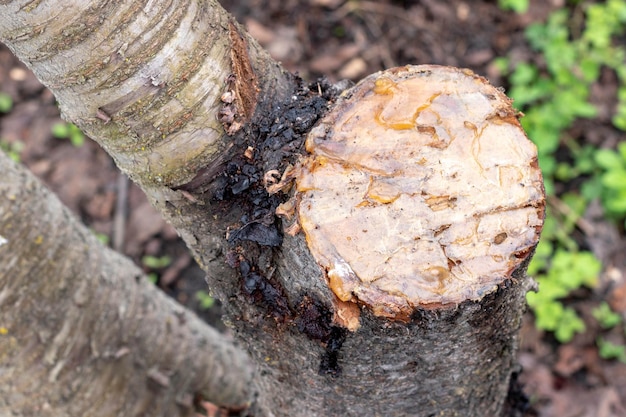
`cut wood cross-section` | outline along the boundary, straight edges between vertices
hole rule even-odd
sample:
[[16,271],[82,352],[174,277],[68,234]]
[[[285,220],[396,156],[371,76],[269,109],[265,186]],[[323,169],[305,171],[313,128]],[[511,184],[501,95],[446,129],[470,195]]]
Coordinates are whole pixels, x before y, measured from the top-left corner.
[[530,255],[538,240],[544,217],[544,190],[535,146],[527,139],[509,99],[484,79],[467,70],[434,66],[408,66],[373,74],[350,91],[309,135],[305,147],[311,155],[305,159],[297,182],[299,220],[312,255],[324,270],[331,289],[339,300],[364,304],[378,316],[407,320],[416,308],[431,308],[480,299],[512,276]]

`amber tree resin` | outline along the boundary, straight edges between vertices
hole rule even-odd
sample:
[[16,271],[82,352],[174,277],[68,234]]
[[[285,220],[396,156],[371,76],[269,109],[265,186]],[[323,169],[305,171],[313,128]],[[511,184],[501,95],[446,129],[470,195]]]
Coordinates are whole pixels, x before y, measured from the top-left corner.
[[510,100],[500,91],[468,70],[430,66],[408,66],[377,73],[365,79],[343,97],[335,108],[308,136],[306,147],[310,155],[304,161],[297,183],[299,221],[312,254],[325,272],[331,289],[340,300],[358,302],[369,306],[376,315],[388,317],[405,317],[416,307],[428,307],[481,299],[511,275],[530,254],[538,239],[544,217],[544,196],[536,149],[523,132]]

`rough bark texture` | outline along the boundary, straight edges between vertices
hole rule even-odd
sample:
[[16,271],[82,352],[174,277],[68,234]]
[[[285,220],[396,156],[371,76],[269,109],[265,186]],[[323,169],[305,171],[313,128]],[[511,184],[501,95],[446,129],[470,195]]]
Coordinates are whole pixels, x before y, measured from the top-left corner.
[[0,414],[18,416],[194,416],[194,400],[204,398],[223,405],[240,406],[247,403],[252,373],[246,356],[223,336],[159,291],[131,261],[100,244],[94,234],[88,230],[47,190],[30,174],[0,152],[2,175],[0,182],[0,327],[4,330],[0,336]]
[[8,1],[0,5],[0,12],[7,17],[0,20],[0,37],[55,95],[63,115],[100,143],[113,157],[120,168],[146,189],[178,186],[192,180],[201,169],[214,172],[224,160],[226,150],[234,151],[232,141],[225,135],[224,126],[232,135],[251,119],[260,101],[280,100],[292,91],[291,77],[276,64],[214,0],[137,1],[55,1]]
[[374,316],[368,311],[362,313],[360,329],[352,334],[331,327],[325,346],[311,341],[296,328],[286,326],[275,331],[271,322],[258,323],[243,330],[260,341],[253,353],[261,369],[258,379],[263,395],[262,406],[274,416],[314,416],[331,415],[356,416],[499,416],[505,400],[514,363],[517,335],[525,305],[525,294],[531,283],[525,279],[518,283],[489,296],[481,302],[467,302],[455,308],[417,312],[409,324],[389,322]]
[[[514,269],[501,276],[489,294],[448,305],[411,306],[410,313],[380,317],[372,304],[363,302],[355,290],[352,295],[331,290],[328,264],[313,256],[305,238],[293,223],[294,202],[288,201],[290,179],[297,175],[298,155],[313,124],[330,108],[339,90],[323,83],[307,87],[285,74],[213,2],[150,3],[151,9],[143,15],[144,2],[130,2],[72,11],[69,27],[50,27],[47,8],[38,3],[29,8],[17,1],[0,7],[0,16],[17,15],[18,19],[0,19],[0,38],[56,93],[64,114],[102,144],[122,169],[142,187],[157,208],[176,227],[205,271],[212,292],[225,303],[225,319],[256,361],[258,398],[251,411],[254,416],[456,416],[485,416],[499,413],[506,394],[525,295],[531,283],[523,273],[533,247],[512,248],[512,256],[522,250]],[[83,25],[94,30],[91,37],[76,29]],[[285,234],[275,213],[285,216]],[[65,43],[53,40],[64,35]]]
[[[177,229],[202,267],[210,272],[209,283],[214,295],[225,301],[239,293],[241,286],[236,270],[226,265],[225,258],[229,245],[226,239],[226,227],[237,224],[249,214],[250,205],[240,207],[241,200],[231,199],[262,180],[262,166],[250,171],[248,162],[258,156],[253,137],[243,134],[242,127],[252,119],[278,113],[275,109],[290,102],[290,95],[296,88],[295,79],[270,58],[215,1],[129,1],[122,2],[54,2],[9,1],[0,3],[0,38],[56,96],[64,117],[76,124],[109,152],[120,168],[142,187],[151,201]],[[273,209],[268,205],[254,215],[262,217]],[[301,123],[303,131],[314,122],[314,118]],[[274,170],[283,162],[275,158]],[[230,197],[228,204],[219,201]],[[60,12],[63,18],[52,18]]]
[[[272,211],[271,205],[250,212],[250,205],[241,204],[250,194],[251,187],[258,193],[264,170],[281,168],[282,158],[275,155],[273,162],[264,164],[258,148],[259,132],[241,128],[252,120],[264,120],[265,137],[270,131],[275,139],[281,135],[272,125],[274,117],[291,105],[291,95],[297,87],[296,80],[269,57],[215,1],[129,1],[123,2],[49,2],[11,1],[0,4],[0,21],[0,38],[56,96],[64,117],[76,124],[109,152],[121,170],[141,186],[153,204],[162,211],[191,249],[199,264],[210,273],[210,285],[216,297],[226,300],[240,289],[235,271],[223,261],[228,249],[226,228],[246,220],[254,221]],[[298,140],[294,139],[264,144],[275,154],[286,153],[280,148]],[[301,120],[301,131],[307,130],[316,117]],[[63,19],[48,19],[56,10],[63,10]],[[313,107],[320,113],[320,104]]]

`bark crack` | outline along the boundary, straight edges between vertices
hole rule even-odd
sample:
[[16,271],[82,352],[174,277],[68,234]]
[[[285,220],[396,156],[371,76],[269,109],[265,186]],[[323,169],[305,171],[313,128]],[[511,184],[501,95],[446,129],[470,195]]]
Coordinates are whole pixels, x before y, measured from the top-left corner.
[[224,129],[231,135],[237,132],[244,124],[248,122],[254,113],[258,99],[259,87],[258,79],[251,65],[247,42],[244,36],[240,32],[236,24],[231,21],[229,25],[229,35],[231,43],[231,48],[230,52],[231,56],[232,75],[228,81],[228,89],[225,94],[233,93],[234,99],[229,102],[223,98],[224,106],[220,113],[220,120],[224,125]]

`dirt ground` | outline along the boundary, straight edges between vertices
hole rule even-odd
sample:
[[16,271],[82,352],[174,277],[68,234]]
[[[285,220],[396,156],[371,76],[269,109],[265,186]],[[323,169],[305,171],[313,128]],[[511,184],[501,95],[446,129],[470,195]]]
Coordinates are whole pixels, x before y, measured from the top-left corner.
[[[348,78],[355,81],[372,72],[399,65],[428,63],[466,67],[488,78],[493,84],[507,87],[492,62],[494,58],[507,55],[520,60],[528,60],[533,54],[524,41],[523,30],[529,23],[543,19],[551,10],[562,5],[564,0],[532,0],[530,12],[521,16],[499,10],[496,0],[486,1],[389,0],[379,1],[311,0],[224,0],[225,5],[264,47],[288,69],[311,81],[324,74],[334,81]],[[5,47],[0,46],[0,92],[10,95],[14,102],[13,110],[0,116],[0,142],[18,153],[21,161],[49,186],[95,232],[109,237],[110,244],[159,277],[157,285],[211,323],[215,323],[220,307],[202,308],[196,294],[205,288],[203,274],[194,263],[173,229],[163,222],[138,189],[119,174],[109,157],[91,140],[78,147],[66,140],[54,138],[51,132],[54,125],[62,122],[53,97]],[[602,331],[590,318],[592,309],[610,290],[605,287],[576,294],[572,304],[585,320],[589,330],[568,344],[560,345],[550,336],[535,330],[530,312],[522,329],[522,346],[518,357],[523,369],[520,379],[532,405],[525,415],[548,417],[609,417],[626,416],[626,364],[600,359],[594,340]],[[599,135],[585,132],[612,131],[609,126],[587,122],[579,127],[581,140],[593,143]],[[145,256],[160,257],[167,255],[174,261],[161,268],[145,266],[142,260]],[[620,291],[612,291],[613,307],[620,306],[621,314],[626,318],[626,286]],[[624,236],[611,225],[600,222],[616,239],[623,244]],[[626,270],[623,265],[620,273],[624,278]],[[594,242],[582,242],[587,248]]]

